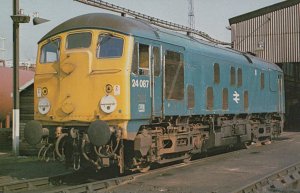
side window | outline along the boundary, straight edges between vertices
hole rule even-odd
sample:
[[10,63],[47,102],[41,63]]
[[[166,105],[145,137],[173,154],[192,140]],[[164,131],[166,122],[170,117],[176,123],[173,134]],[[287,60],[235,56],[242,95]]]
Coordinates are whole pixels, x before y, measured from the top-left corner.
[[138,74],[138,68],[139,58],[138,60],[139,56],[138,55],[139,45],[140,44],[136,43],[135,42],[134,47],[132,59],[132,70],[131,68],[132,73],[137,74]]
[[52,63],[58,61],[59,57],[60,43],[60,39],[56,39],[56,40],[50,42],[42,46],[41,51],[40,59],[40,63]]
[[236,80],[235,69],[236,68],[232,67],[230,69],[230,85],[234,86],[236,84]]
[[215,63],[214,66],[214,82],[215,84],[219,84],[220,82],[220,68],[218,63]]
[[133,54],[132,59],[132,73],[133,73],[137,75],[148,75],[149,73],[149,63],[150,65],[149,58],[149,45],[141,44],[140,44],[136,42],[134,46]]
[[149,45],[141,44],[139,44],[139,75],[148,75],[149,73]]
[[158,76],[160,75],[161,61],[160,52],[160,48],[158,47],[153,47],[153,54],[154,70],[154,76]]
[[188,85],[187,91],[188,95],[188,109],[190,109],[194,108],[195,104],[194,88],[194,86],[192,85]]
[[124,40],[121,38],[116,37],[106,34],[103,34],[99,35],[97,50],[97,58],[118,58],[122,56],[123,52],[123,48]]
[[237,84],[238,87],[242,86],[243,82],[242,84],[243,80],[242,73],[242,69],[240,68],[239,67],[237,73],[238,71],[238,86]]
[[182,100],[184,97],[184,71],[183,54],[181,53],[176,52],[172,51],[166,51],[165,60],[165,88],[166,98],[169,99]]
[[260,88],[263,89],[264,89],[265,82],[264,77],[264,73],[261,73],[260,80]]
[[71,34],[67,36],[66,48],[68,49],[85,48],[91,47],[90,46],[91,44],[92,34],[88,32],[83,32],[85,33],[79,33]]

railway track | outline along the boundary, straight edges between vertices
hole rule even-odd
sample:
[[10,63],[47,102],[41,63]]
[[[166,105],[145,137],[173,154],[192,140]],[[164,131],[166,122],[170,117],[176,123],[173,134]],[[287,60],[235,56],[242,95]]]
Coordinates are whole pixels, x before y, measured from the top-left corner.
[[75,185],[71,182],[66,182],[71,178],[75,178],[72,173],[63,174],[56,176],[40,178],[31,179],[27,180],[17,180],[10,177],[0,177],[0,193],[9,193],[26,192],[30,193],[34,192],[55,193],[62,193],[69,192],[67,193],[88,192],[97,192],[113,188],[119,185],[127,183],[132,181],[140,177],[151,174],[158,173],[162,173],[166,171],[171,169],[183,167],[190,166],[197,163],[212,160],[225,158],[230,156],[235,153],[245,150],[240,150],[214,156],[208,157],[202,159],[198,159],[183,163],[179,163],[166,166],[162,166],[146,173],[136,173],[121,177],[115,178],[96,180],[91,180],[94,182],[83,183],[85,182],[80,183],[80,182]]
[[39,178],[32,179],[26,180],[17,180],[9,178],[4,177],[0,177],[0,192],[3,193],[29,192],[50,192],[54,193],[65,192],[96,192],[102,189],[105,189],[119,185],[125,182],[133,179],[133,176],[128,176],[122,177],[103,180],[98,181],[89,183],[84,183],[76,185],[71,185],[71,186],[66,183],[66,179],[67,179],[73,174],[67,173],[69,174],[63,174],[58,176]]
[[[121,177],[115,178],[112,177],[108,179],[88,180],[77,183],[66,183],[66,180],[72,178],[77,178],[69,175],[75,175],[69,173],[56,176],[26,180],[17,180],[7,176],[0,177],[0,192],[3,193],[26,192],[37,192],[58,193],[62,193],[69,192],[67,193],[80,192],[100,192],[108,190],[120,185],[132,182],[140,177],[147,175],[167,172],[169,170],[176,168],[185,167],[212,161],[217,160],[224,159],[248,150],[243,149],[242,150],[234,151],[200,159],[193,160],[187,163],[179,163],[163,167],[157,168],[146,173],[136,173]],[[280,190],[286,188],[290,188],[298,182],[300,178],[300,162],[284,169],[274,173],[271,175],[246,186],[239,190],[232,192],[233,193],[255,193],[264,191],[269,189],[272,190]],[[281,144],[281,141],[276,142]]]
[[299,193],[300,191],[300,162],[296,164],[294,164],[283,169],[279,170],[268,176],[262,178],[253,183],[250,184],[236,191],[235,191],[231,193],[272,193],[276,192],[281,193]]

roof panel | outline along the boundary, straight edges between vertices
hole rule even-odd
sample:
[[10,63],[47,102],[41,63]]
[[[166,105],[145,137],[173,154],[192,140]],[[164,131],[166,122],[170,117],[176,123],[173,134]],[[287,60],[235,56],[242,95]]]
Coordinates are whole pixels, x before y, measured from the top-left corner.
[[122,17],[115,15],[104,13],[89,13],[91,14],[82,15],[72,18],[59,25],[46,34],[45,36],[41,38],[40,42],[48,38],[63,32],[71,30],[82,29],[106,29],[127,34],[140,36],[152,38],[157,39],[157,33],[158,29],[140,20],[130,18],[126,17]]
[[293,6],[300,3],[300,0],[287,0],[282,2],[268,6],[257,10],[240,15],[229,19],[229,21],[230,25],[241,22],[247,20],[252,19],[252,18],[267,14],[268,13],[283,9],[288,7]]

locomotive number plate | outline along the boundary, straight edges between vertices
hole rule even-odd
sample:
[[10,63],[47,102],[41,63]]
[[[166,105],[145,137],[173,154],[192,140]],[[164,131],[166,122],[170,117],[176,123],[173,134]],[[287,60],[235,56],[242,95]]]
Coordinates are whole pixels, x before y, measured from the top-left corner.
[[133,87],[148,88],[149,86],[149,80],[140,80],[132,79],[132,87]]

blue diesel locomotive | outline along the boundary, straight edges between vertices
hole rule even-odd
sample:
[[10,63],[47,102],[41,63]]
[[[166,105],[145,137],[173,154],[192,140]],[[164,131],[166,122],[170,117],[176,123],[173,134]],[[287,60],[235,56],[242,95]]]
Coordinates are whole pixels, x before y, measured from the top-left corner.
[[75,17],[57,26],[42,38],[39,45],[35,83],[35,120],[28,123],[25,129],[25,137],[29,143],[36,144],[42,140],[54,147],[53,151],[60,159],[64,159],[78,169],[84,160],[100,168],[117,164],[122,172],[127,169],[146,171],[152,163],[164,163],[189,159],[192,155],[205,152],[220,147],[230,147],[269,140],[283,131],[284,98],[283,77],[282,70],[276,65],[249,54],[222,47],[182,34],[155,27],[144,21],[110,14],[95,13]]

